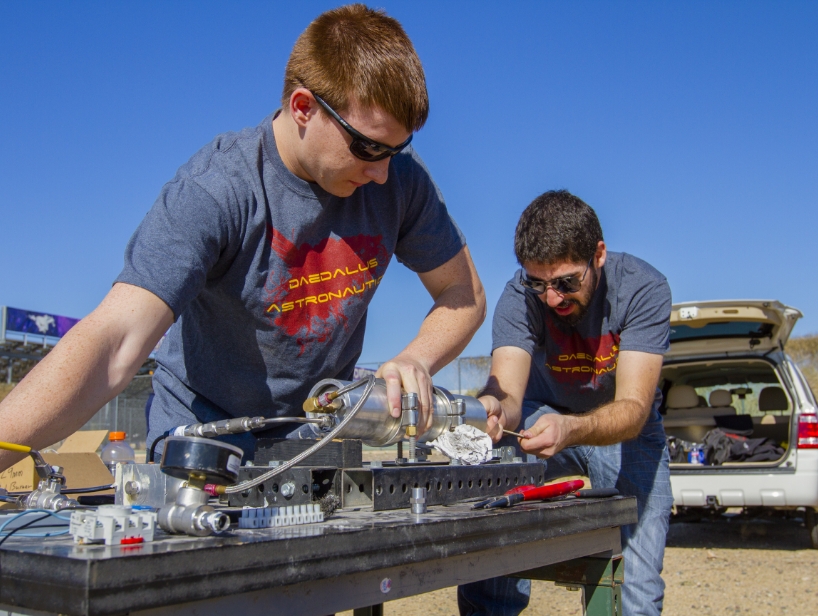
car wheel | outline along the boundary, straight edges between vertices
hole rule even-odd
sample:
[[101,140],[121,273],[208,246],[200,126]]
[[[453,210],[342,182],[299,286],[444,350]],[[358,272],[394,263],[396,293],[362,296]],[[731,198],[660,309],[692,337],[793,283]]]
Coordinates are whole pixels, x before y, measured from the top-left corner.
[[805,513],[805,524],[810,536],[812,546],[814,549],[818,549],[818,526],[816,526],[816,510],[810,507],[807,507]]

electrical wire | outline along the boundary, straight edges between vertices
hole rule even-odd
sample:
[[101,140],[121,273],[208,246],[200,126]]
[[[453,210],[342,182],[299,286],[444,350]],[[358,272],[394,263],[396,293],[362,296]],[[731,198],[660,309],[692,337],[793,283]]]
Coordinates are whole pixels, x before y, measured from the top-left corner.
[[[66,518],[51,510],[39,509],[32,509],[20,513],[3,522],[0,526],[0,535],[4,535],[0,540],[0,546],[11,536],[41,538],[45,537],[63,535],[69,532],[68,526],[70,522],[70,517]],[[65,523],[66,524],[43,525],[39,528],[49,528],[53,527],[66,529],[58,532],[36,533],[25,533],[19,534],[19,532],[36,524],[51,516]],[[38,513],[45,514],[7,531],[5,530],[8,525],[18,520],[24,516]]]
[[258,485],[279,474],[283,473],[318,451],[330,442],[354,417],[367,400],[375,384],[375,378],[373,374],[368,376],[337,391],[344,393],[361,386],[365,386],[365,390],[356,404],[345,415],[342,421],[325,436],[314,445],[285,463],[253,479],[231,486],[226,487],[224,493],[229,494],[238,493]]

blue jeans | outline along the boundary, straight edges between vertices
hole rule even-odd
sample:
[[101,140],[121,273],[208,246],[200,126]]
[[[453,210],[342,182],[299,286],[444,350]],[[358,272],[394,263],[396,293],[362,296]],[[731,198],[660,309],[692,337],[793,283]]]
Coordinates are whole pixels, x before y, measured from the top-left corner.
[[[653,616],[661,613],[665,586],[661,576],[666,537],[673,498],[669,478],[669,460],[661,417],[655,407],[640,435],[633,440],[605,447],[581,446],[568,448],[547,460],[545,479],[552,480],[571,475],[588,475],[593,488],[616,487],[621,495],[637,497],[638,523],[620,527],[625,568],[624,583],[622,589],[622,613],[628,616]],[[458,603],[461,616],[517,616],[528,606],[531,581],[504,577],[459,586]],[[526,401],[523,407],[523,425],[527,430],[544,414],[558,412],[549,407]],[[529,455],[529,461],[537,459]]]

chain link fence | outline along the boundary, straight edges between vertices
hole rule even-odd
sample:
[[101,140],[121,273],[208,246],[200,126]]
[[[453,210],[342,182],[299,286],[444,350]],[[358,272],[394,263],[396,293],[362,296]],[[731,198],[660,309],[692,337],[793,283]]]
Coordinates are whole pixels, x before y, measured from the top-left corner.
[[137,462],[142,461],[138,452],[143,452],[146,448],[147,426],[145,409],[148,398],[153,392],[152,387],[152,377],[148,375],[135,377],[125,390],[101,409],[83,426],[80,430],[98,430],[121,431],[126,432],[126,439],[137,453]]

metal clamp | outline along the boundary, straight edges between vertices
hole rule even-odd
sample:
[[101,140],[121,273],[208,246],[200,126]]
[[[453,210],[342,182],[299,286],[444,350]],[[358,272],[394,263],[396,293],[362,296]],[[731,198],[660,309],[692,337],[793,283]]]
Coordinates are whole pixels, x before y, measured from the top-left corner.
[[449,407],[447,410],[447,414],[450,418],[449,431],[454,431],[455,427],[463,424],[466,411],[465,402],[462,398],[454,398],[451,402]]
[[411,464],[417,461],[417,456],[416,452],[417,444],[417,429],[418,419],[419,399],[416,393],[409,392],[402,394],[401,403],[402,410],[401,425],[406,427],[406,436],[409,442],[409,456],[408,460]]

